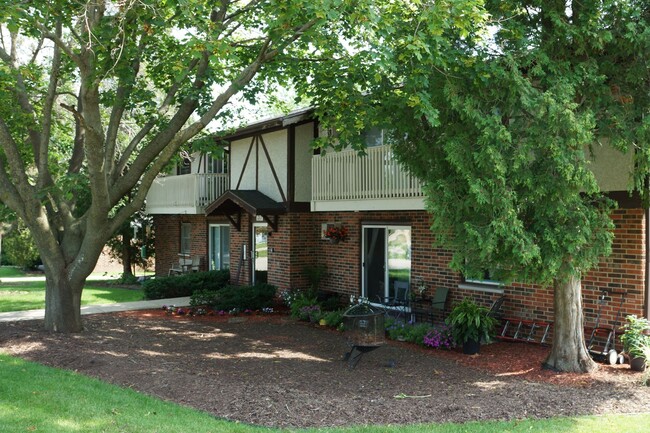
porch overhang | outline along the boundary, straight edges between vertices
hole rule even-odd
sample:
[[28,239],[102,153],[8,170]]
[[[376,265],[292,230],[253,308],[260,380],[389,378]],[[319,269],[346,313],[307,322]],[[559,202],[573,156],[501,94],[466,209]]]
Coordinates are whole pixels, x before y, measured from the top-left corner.
[[287,212],[284,205],[256,190],[228,190],[206,208],[205,212],[206,216],[215,215],[225,215],[237,230],[241,231],[241,215],[243,211],[253,216],[260,216],[271,227],[273,231],[278,231],[278,216]]

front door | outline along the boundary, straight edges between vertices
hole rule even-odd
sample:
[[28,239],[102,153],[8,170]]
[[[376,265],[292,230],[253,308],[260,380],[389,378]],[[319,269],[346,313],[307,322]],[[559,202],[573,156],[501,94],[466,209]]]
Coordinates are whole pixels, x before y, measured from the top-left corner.
[[253,284],[260,283],[267,283],[268,267],[268,227],[266,223],[254,223],[252,236],[253,240],[253,261],[252,259],[253,267]]
[[411,270],[411,229],[407,226],[383,226],[369,225],[363,226],[362,283],[362,296],[367,297],[369,301],[381,303],[396,296],[396,287],[410,284]]

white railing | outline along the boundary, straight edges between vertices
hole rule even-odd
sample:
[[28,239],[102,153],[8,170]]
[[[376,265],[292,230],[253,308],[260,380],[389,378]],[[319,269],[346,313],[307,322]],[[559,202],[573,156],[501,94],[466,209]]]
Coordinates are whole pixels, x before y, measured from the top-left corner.
[[324,155],[320,155],[312,157],[312,200],[316,201],[333,200],[354,200],[375,199],[408,198],[423,197],[420,182],[401,167],[393,156],[389,146],[367,148],[367,155],[360,156],[354,151],[330,152]]
[[229,188],[229,174],[189,174],[185,175],[160,177],[153,182],[147,196],[147,213],[171,213],[184,211],[200,212],[221,195]]

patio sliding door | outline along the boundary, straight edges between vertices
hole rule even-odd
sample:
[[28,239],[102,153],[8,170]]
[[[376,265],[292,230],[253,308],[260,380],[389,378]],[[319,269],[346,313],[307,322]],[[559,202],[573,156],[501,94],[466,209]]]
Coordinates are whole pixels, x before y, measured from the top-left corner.
[[230,229],[229,225],[221,224],[220,225],[212,224],[209,227],[209,270],[218,270],[230,268]]
[[367,297],[370,302],[377,303],[389,298],[394,298],[396,294],[395,287],[401,284],[410,284],[411,268],[411,228],[407,226],[375,225],[363,226],[362,241],[363,245],[362,254],[362,296]]

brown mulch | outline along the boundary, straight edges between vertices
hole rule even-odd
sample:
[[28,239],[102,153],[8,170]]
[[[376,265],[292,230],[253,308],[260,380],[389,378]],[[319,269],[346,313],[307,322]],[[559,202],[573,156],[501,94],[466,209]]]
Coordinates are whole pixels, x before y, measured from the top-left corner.
[[369,424],[407,424],[430,422],[511,419],[565,415],[650,412],[650,388],[639,384],[642,374],[630,372],[629,366],[604,366],[590,375],[558,374],[539,367],[549,348],[532,345],[501,342],[483,346],[479,355],[469,356],[457,352],[419,348],[408,343],[391,342],[363,356],[355,369],[351,370],[341,358],[348,349],[344,333],[296,321],[285,316],[193,317],[166,316],[161,310],[89,316],[84,317],[86,331],[75,335],[52,334],[42,331],[42,321],[0,323],[0,350],[47,365],[68,369],[211,413],[215,416],[257,425],[288,427],[318,427]]

